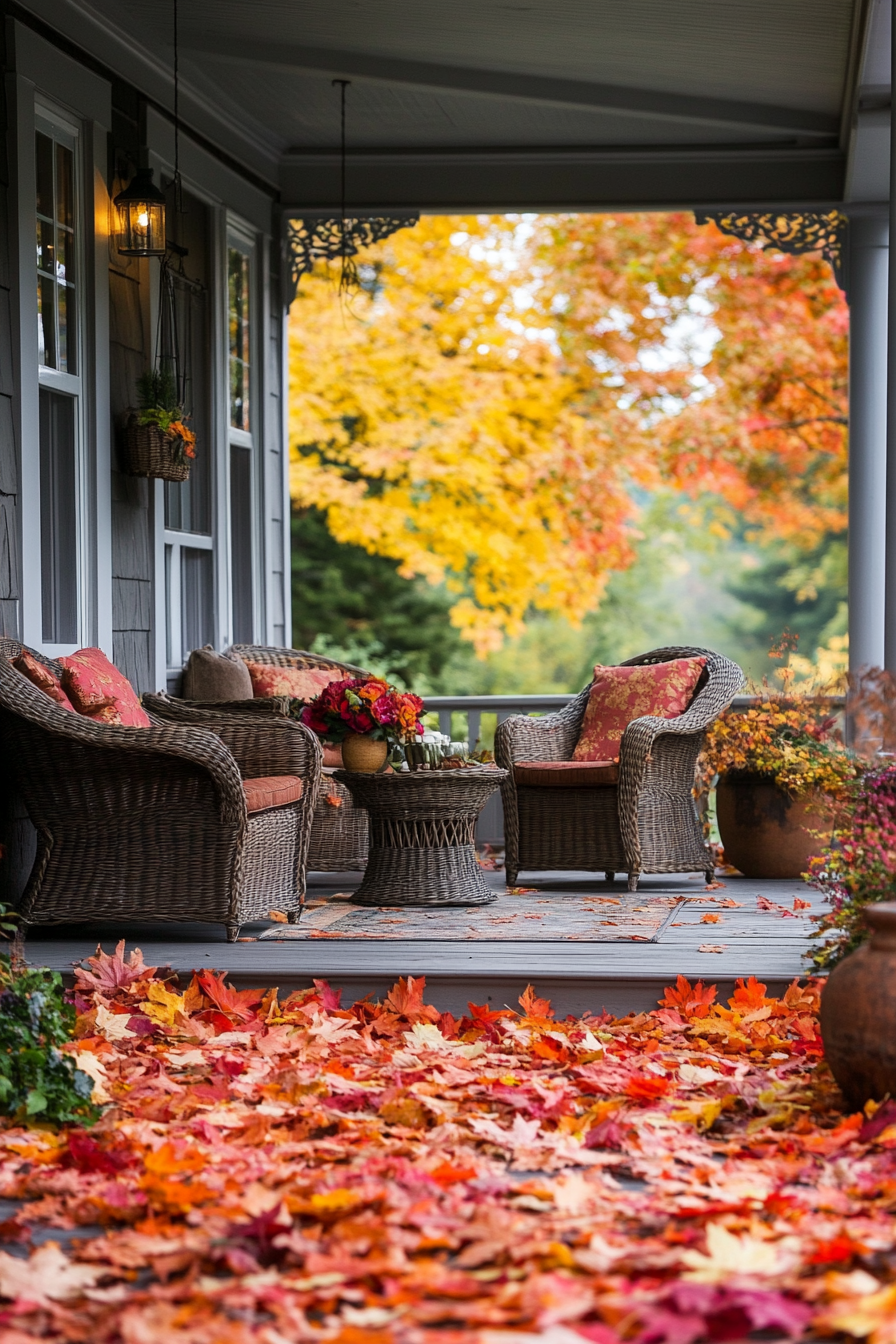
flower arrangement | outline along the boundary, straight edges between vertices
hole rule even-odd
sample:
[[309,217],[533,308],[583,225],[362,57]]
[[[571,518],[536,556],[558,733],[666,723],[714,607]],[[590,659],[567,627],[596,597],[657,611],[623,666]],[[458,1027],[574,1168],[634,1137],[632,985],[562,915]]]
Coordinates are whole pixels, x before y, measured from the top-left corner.
[[146,371],[138,380],[139,409],[138,414],[139,425],[157,427],[173,445],[175,459],[182,465],[196,456],[196,435],[187,425],[183,409],[179,403],[174,375],[165,368]]
[[812,936],[823,940],[822,945],[809,955],[817,968],[827,970],[862,943],[867,935],[864,923],[864,910],[869,904],[893,898],[896,887],[896,765],[889,765],[866,773],[852,788],[848,813],[835,834],[834,842],[810,862],[810,879],[813,885],[824,893],[831,909],[821,917]]
[[415,741],[424,731],[420,719],[425,703],[415,694],[400,692],[383,680],[375,678],[355,678],[331,682],[317,697],[302,709],[299,720],[325,740],[332,743],[342,742],[352,733],[386,741],[393,745]]
[[730,772],[760,775],[772,781],[792,798],[803,798],[818,791],[831,801],[842,800],[861,771],[860,761],[839,741],[835,719],[830,716],[823,701],[810,697],[800,700],[775,696],[774,692],[767,692],[761,703],[743,711],[729,711],[716,720],[709,730],[698,763],[695,793],[698,798],[708,794],[718,776]]

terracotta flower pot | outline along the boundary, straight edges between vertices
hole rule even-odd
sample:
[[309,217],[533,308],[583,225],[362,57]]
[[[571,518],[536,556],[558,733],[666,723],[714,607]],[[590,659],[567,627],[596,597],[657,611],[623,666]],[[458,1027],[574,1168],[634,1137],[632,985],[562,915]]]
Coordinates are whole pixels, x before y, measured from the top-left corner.
[[717,790],[717,820],[726,860],[749,878],[796,879],[807,870],[809,859],[820,852],[828,842],[833,823],[830,807],[822,794],[810,794],[806,798],[792,799],[773,782],[762,776],[733,773],[721,776]]
[[850,1106],[860,1110],[869,1099],[880,1101],[888,1094],[896,1094],[896,903],[870,904],[864,914],[871,933],[870,939],[836,966],[829,976],[822,993],[820,1023],[827,1061]]
[[350,771],[362,773],[375,773],[381,770],[385,764],[388,754],[388,745],[386,741],[374,739],[368,735],[349,733],[342,743],[342,756],[344,768]]

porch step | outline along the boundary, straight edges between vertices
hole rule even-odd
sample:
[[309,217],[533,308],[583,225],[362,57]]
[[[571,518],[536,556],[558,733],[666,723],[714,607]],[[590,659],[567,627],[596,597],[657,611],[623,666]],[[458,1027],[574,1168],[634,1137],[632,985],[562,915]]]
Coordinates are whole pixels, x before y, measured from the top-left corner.
[[[322,978],[341,988],[346,1004],[368,994],[381,999],[400,976],[426,976],[426,1001],[459,1017],[469,1001],[513,1007],[528,982],[552,1002],[558,1016],[605,1010],[615,1015],[651,1009],[679,974],[717,984],[721,1001],[731,995],[737,978],[755,975],[776,995],[794,978],[806,976],[811,912],[824,908],[819,895],[800,882],[768,882],[729,876],[715,895],[738,900],[738,907],[718,910],[722,922],[704,925],[693,906],[665,928],[658,943],[620,943],[517,941],[314,940],[295,942],[251,941],[227,944],[223,927],[205,924],[111,923],[47,927],[30,931],[26,951],[29,962],[51,966],[71,980],[73,964],[92,954],[100,941],[108,952],[122,936],[129,947],[140,946],[148,964],[169,966],[183,979],[204,966],[226,971],[235,987],[278,986],[283,994]],[[582,881],[583,889],[607,891],[593,874],[526,874],[522,880],[549,896],[552,879],[568,892],[570,883]],[[703,885],[684,876],[647,877],[641,883],[643,893],[677,891],[694,898],[702,893]],[[348,889],[360,876],[327,874],[314,877],[313,894]],[[811,902],[812,909],[789,917],[758,908],[757,896],[792,910],[794,897]],[[503,888],[503,874],[487,873],[486,880],[497,889]],[[267,925],[246,925],[243,936],[256,937]],[[722,952],[700,952],[706,946],[724,946]]]

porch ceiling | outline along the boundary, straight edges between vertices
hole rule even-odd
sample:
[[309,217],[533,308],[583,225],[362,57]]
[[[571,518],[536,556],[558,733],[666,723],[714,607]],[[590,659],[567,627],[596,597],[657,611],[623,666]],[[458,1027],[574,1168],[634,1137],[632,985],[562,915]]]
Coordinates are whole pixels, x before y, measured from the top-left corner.
[[[333,0],[317,6],[288,0],[180,0],[182,70],[194,105],[215,110],[247,142],[242,155],[278,181],[286,207],[329,208],[338,201],[338,96],[331,79],[349,78],[350,203],[371,209],[404,206],[441,209],[828,203],[842,200],[846,156],[873,0],[696,0],[403,0]],[[92,7],[55,0],[33,0],[29,7],[48,16],[53,9],[91,13],[109,42],[115,33],[144,53],[163,82],[171,59],[171,6],[134,0],[93,0]]]

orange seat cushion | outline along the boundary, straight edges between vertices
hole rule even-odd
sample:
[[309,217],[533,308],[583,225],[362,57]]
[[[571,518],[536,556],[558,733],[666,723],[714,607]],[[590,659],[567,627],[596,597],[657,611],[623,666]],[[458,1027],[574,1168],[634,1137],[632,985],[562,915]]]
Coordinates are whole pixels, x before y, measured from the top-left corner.
[[31,682],[64,709],[74,712],[73,706],[54,673],[27,651],[23,650],[21,654],[15,659],[13,665]]
[[296,802],[301,798],[303,789],[301,780],[297,776],[285,775],[243,780],[243,787],[246,799],[247,809],[250,814]]
[[618,782],[619,766],[612,760],[587,762],[570,761],[552,762],[517,762],[514,766],[514,779],[516,784],[523,787],[578,788],[614,785]]
[[574,760],[599,762],[619,759],[622,736],[630,722],[646,716],[670,719],[682,715],[691,703],[706,662],[703,657],[677,659],[657,664],[633,666],[595,666],[594,675],[578,741],[573,753]]
[[308,702],[316,698],[331,681],[344,679],[345,674],[337,670],[272,665],[247,662],[246,666],[250,675],[255,699],[279,696],[286,696]]
[[151,722],[128,679],[114,666],[100,648],[86,648],[58,660],[62,670],[62,687],[77,712],[97,722],[128,727],[151,727]]

